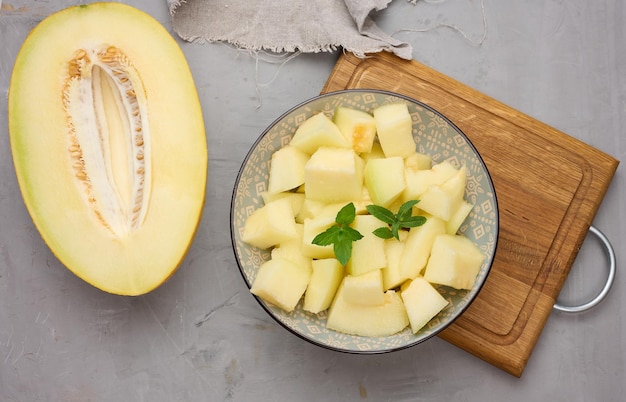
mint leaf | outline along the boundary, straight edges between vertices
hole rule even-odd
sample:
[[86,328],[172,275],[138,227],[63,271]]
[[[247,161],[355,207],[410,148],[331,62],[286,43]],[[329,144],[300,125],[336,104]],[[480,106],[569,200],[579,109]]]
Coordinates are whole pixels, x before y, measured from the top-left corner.
[[318,245],[322,246],[326,246],[334,243],[337,233],[340,229],[337,225],[333,225],[323,232],[319,234],[313,239],[312,243]]
[[400,220],[404,218],[411,217],[412,213],[412,208],[420,201],[418,200],[411,200],[406,202],[400,207],[398,211],[397,216]]
[[347,238],[352,241],[357,241],[364,237],[361,233],[351,227],[347,226],[346,225],[343,229]]
[[[320,246],[327,246],[332,244],[335,256],[340,263],[345,266],[350,261],[353,246],[353,242],[362,239],[363,235],[349,225],[353,222],[356,217],[356,209],[353,203],[349,203],[340,209],[335,218],[335,224],[331,226],[323,232],[318,234],[312,241],[312,243]],[[368,212],[373,216],[388,225],[373,230],[373,234],[380,238],[385,239],[395,238],[399,240],[400,234],[400,230],[420,226],[425,223],[426,218],[422,216],[412,216],[412,209],[420,200],[411,200],[404,203],[399,209],[397,214],[384,207],[372,204],[366,207]]]
[[405,228],[408,228],[415,227],[423,225],[426,221],[426,217],[422,216],[411,216],[411,217],[404,219],[400,221],[400,225]]
[[337,215],[335,221],[336,223],[323,232],[317,235],[311,242],[316,245],[327,246],[333,243],[333,250],[338,261],[345,266],[348,262],[351,256],[353,242],[361,239],[363,235],[353,228],[349,226],[354,220],[356,216],[356,209],[353,203],[349,203],[340,210]]
[[412,216],[412,209],[420,200],[410,200],[401,205],[397,214],[396,214],[384,207],[376,205],[369,205],[366,207],[368,211],[372,215],[390,226],[379,228],[373,231],[373,234],[380,238],[386,239],[395,238],[399,240],[399,233],[401,229],[407,229],[423,225],[426,221],[425,216]]
[[390,239],[394,237],[394,236],[391,230],[387,227],[381,227],[375,230],[374,229],[373,234],[380,238],[385,239]]
[[345,237],[337,240],[334,244],[333,248],[335,255],[337,259],[341,264],[345,266],[348,262],[351,256],[352,248],[352,241]]
[[336,223],[340,225],[347,225],[351,224],[354,220],[356,215],[356,208],[352,202],[341,208],[336,217]]
[[378,219],[388,224],[392,224],[395,220],[395,216],[393,212],[384,207],[372,204],[373,205],[367,205],[366,208],[369,213]]
[[399,240],[399,235],[400,225],[398,221],[395,221],[391,226],[391,228],[392,236]]

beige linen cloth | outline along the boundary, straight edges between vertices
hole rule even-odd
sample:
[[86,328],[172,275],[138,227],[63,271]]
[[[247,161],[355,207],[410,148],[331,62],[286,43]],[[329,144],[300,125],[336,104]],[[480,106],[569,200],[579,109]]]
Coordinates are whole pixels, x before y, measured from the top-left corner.
[[310,53],[335,50],[342,48],[361,57],[368,53],[389,51],[405,59],[412,59],[412,49],[410,45],[392,37],[379,28],[370,17],[371,13],[386,8],[391,0],[167,0],[174,30],[183,40],[205,42],[227,42],[240,48],[256,51],[267,51],[276,53],[299,52]]

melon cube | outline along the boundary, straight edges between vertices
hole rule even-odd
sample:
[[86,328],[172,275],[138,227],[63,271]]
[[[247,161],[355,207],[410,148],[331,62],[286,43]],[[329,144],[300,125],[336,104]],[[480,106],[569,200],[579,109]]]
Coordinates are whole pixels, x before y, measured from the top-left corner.
[[394,103],[378,107],[373,110],[373,114],[376,124],[378,138],[384,153],[386,157],[399,156],[403,158],[408,156],[415,152],[416,144],[412,132],[412,119],[405,103]]
[[367,207],[368,205],[372,204],[371,195],[370,197],[369,191],[365,185],[362,188],[362,194],[360,199],[354,200],[353,201],[355,208],[356,214],[368,214]]
[[357,199],[362,195],[363,179],[363,160],[351,149],[321,147],[310,158],[305,167],[305,194],[307,198],[320,201],[331,202],[351,201]]
[[[400,268],[401,257],[404,250],[405,244],[403,241],[398,241],[395,239],[387,239],[385,242],[385,253],[387,261],[386,267],[382,268],[383,282],[383,289],[386,290],[392,289],[398,287],[408,279],[402,272]],[[403,231],[400,233],[408,233],[407,231]]]
[[447,161],[444,161],[435,165],[430,169],[424,170],[416,170],[411,167],[405,167],[405,175],[406,187],[403,193],[403,198],[405,201],[417,199],[432,186],[441,184],[456,174],[457,170],[452,164]]
[[326,328],[348,334],[371,337],[382,337],[392,335],[403,330],[409,323],[406,311],[400,295],[392,290],[385,292],[384,303],[378,306],[370,306],[350,303],[345,298],[344,287],[342,282],[328,312]]
[[331,226],[335,224],[335,216],[326,215],[328,216],[321,216],[314,218],[305,218],[303,224],[303,234],[301,251],[305,256],[317,259],[331,258],[335,257],[333,245],[322,246],[312,243],[315,237],[326,230]]
[[467,174],[467,169],[463,166],[450,178],[440,185],[433,185],[427,191],[421,195],[420,200],[419,208],[428,213],[438,217],[445,221],[449,220],[454,212],[458,209],[462,202],[464,194]]
[[409,320],[412,332],[416,333],[421,329],[434,317],[450,303],[428,282],[424,278],[418,277],[409,282],[407,286],[403,287],[401,294]]
[[416,227],[410,229],[400,261],[400,270],[401,276],[412,279],[419,276],[428,261],[435,238],[440,234],[444,234],[446,229],[444,221],[436,217],[431,216],[427,216],[427,220],[423,225]]
[[333,117],[333,121],[337,126],[353,149],[356,153],[370,152],[376,135],[376,123],[374,117],[369,113],[359,110],[340,106],[335,109]]
[[309,158],[309,154],[305,153],[297,148],[289,145],[287,145],[272,154],[270,166],[268,189],[269,193],[274,194],[296,188],[304,183],[304,171],[305,165]]
[[410,169],[414,171],[421,170],[428,170],[432,168],[432,158],[430,155],[416,152],[404,158],[405,168]]
[[370,152],[361,153],[360,156],[364,161],[366,164],[369,160],[373,159],[376,159],[385,158],[385,155],[380,144],[380,142],[376,141],[373,142],[372,148]]
[[319,211],[316,217],[327,216],[336,217],[338,213],[347,203],[344,201],[345,202],[333,203],[325,204],[323,208]]
[[330,147],[351,148],[351,144],[347,141],[337,126],[333,123],[331,119],[322,112],[320,112],[305,120],[296,130],[289,144],[290,145],[310,155],[314,153],[321,147]]
[[449,286],[458,289],[471,289],[474,284],[481,267],[484,260],[484,255],[476,245],[468,238],[460,235],[454,235],[444,234],[436,237],[432,248],[431,255],[425,270],[424,277],[428,282]]
[[284,241],[279,244],[271,250],[271,258],[282,258],[287,259],[301,265],[310,267],[312,262],[312,258],[305,256],[302,252],[302,245],[304,229],[304,224],[296,224],[298,236],[295,238]]
[[352,244],[352,252],[351,257],[346,267],[347,271],[350,275],[360,275],[375,270],[381,269],[387,265],[384,246],[385,240],[376,236],[372,232],[385,224],[371,215],[357,215],[351,227],[360,232],[364,237]]
[[[355,208],[355,213],[358,215],[368,214],[367,207],[368,205],[373,204],[366,186],[363,186],[362,190],[362,194],[359,199],[355,199],[351,201]],[[329,215],[336,216],[337,214],[348,202],[344,201],[343,202],[329,203],[324,205],[318,212],[316,216]]]
[[377,269],[360,275],[349,275],[344,278],[344,296],[347,302],[362,305],[376,306],[384,304],[384,300],[383,279],[381,270]]
[[303,223],[306,218],[313,218],[319,215],[321,211],[325,208],[327,204],[325,202],[307,199],[304,194],[298,193],[296,194],[301,194],[304,198],[302,205],[296,217],[296,222]]
[[303,306],[303,310],[316,314],[329,308],[340,284],[344,276],[344,268],[338,260],[334,258],[329,259],[312,260],[312,274],[307,288],[305,294]]
[[446,223],[446,232],[449,234],[456,234],[462,224],[473,208],[472,204],[465,200],[462,200],[461,204],[452,215]]
[[271,202],[280,198],[287,198],[291,203],[293,213],[297,217],[301,210],[305,200],[305,195],[301,193],[291,192],[287,191],[274,194],[270,194],[270,193],[266,191],[261,193],[261,197],[262,197],[265,205]]
[[387,207],[400,197],[406,187],[404,175],[404,160],[400,157],[389,157],[385,158],[369,160],[365,167],[364,182],[366,187],[373,202],[378,205]]
[[293,310],[303,295],[309,282],[311,274],[311,268],[294,262],[284,258],[276,258],[265,262],[260,266],[250,291],[255,295],[267,302],[289,312]]
[[282,242],[298,237],[291,201],[287,198],[280,198],[269,203],[255,210],[246,220],[243,227],[242,240],[246,243],[258,248],[265,249],[276,245]]

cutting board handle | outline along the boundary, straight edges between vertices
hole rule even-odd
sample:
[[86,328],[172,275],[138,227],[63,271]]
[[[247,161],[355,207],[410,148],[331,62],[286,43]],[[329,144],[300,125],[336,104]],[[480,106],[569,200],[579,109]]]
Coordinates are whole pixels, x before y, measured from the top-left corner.
[[573,313],[586,311],[594,307],[602,301],[606,297],[610,290],[614,281],[616,272],[616,258],[614,250],[611,243],[605,234],[595,227],[590,225],[589,232],[597,236],[601,241],[609,258],[609,275],[604,286],[598,295],[589,301],[583,304],[574,306],[567,306],[557,303],[554,304],[553,308],[558,311],[569,313]]

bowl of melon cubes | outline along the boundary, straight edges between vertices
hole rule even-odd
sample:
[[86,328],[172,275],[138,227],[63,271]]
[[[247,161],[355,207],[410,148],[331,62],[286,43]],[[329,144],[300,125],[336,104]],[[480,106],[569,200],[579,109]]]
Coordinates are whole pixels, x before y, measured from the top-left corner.
[[445,116],[426,105],[402,95],[385,91],[356,89],[333,92],[315,97],[292,108],[281,116],[262,133],[246,156],[235,182],[231,204],[231,237],[236,260],[243,278],[251,293],[270,316],[286,329],[313,344],[337,351],[353,353],[382,353],[403,349],[425,341],[449,326],[475,299],[490,271],[498,240],[498,206],[492,181],[483,160],[468,138]]

